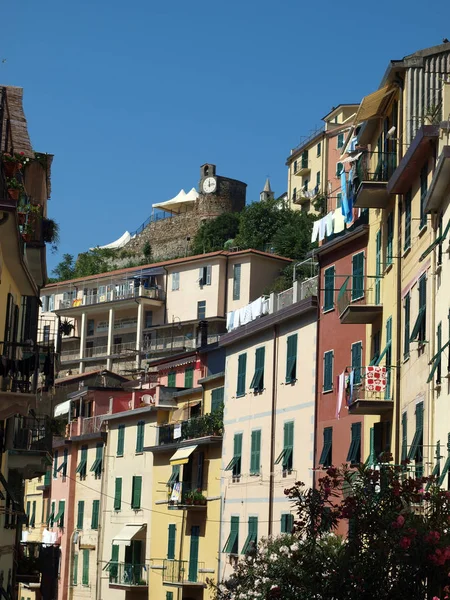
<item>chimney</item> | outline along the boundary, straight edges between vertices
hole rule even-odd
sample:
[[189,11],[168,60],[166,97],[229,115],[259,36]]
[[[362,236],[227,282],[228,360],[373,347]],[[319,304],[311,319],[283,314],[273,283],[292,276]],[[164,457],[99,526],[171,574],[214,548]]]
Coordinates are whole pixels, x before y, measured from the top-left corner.
[[197,347],[200,348],[207,346],[208,342],[208,322],[206,321],[199,321],[198,325],[197,334]]

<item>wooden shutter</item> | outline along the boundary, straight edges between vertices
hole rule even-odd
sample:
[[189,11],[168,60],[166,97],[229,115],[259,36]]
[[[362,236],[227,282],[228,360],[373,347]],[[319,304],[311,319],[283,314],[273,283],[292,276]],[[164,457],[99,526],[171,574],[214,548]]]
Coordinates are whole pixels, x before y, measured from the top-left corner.
[[188,578],[190,582],[197,582],[198,566],[199,542],[200,529],[199,526],[191,526],[191,534],[190,553],[188,574]]
[[53,478],[57,479],[58,463],[58,450],[55,450],[53,454]]
[[124,443],[125,425],[119,425],[118,430],[117,454],[118,458],[119,457],[123,456],[124,452]]
[[333,388],[333,351],[329,351],[324,353],[324,383],[323,385],[324,391],[331,391]]
[[99,519],[99,507],[100,501],[98,500],[93,500],[92,514],[91,529],[98,529]]
[[184,375],[185,375],[184,387],[187,388],[192,388],[193,386],[193,371],[194,373],[193,367],[187,367],[186,366]]
[[260,458],[261,436],[261,430],[255,430],[251,432],[251,453],[250,470],[250,474],[259,474],[260,470]]
[[84,501],[79,501],[78,504],[78,510],[77,525],[77,529],[83,530],[84,513]]
[[168,529],[168,542],[167,559],[173,559],[175,558],[175,554],[176,532],[176,525],[174,524],[169,524]]
[[217,388],[213,390],[212,389],[211,398],[211,413],[213,413],[221,409],[223,405],[224,397],[224,389],[222,386],[221,388]]
[[239,355],[238,360],[238,366],[237,389],[237,396],[241,396],[245,394],[246,384],[246,371],[247,357],[246,353]]
[[297,334],[293,334],[287,338],[287,350],[286,373],[286,383],[293,383],[296,379],[296,373],[297,351],[297,344],[298,338]]
[[234,435],[234,460],[235,458],[233,469],[233,476],[239,476],[241,473],[241,464],[242,448],[242,444],[243,434],[239,433]]
[[401,456],[401,460],[406,460],[407,456],[407,414],[405,411],[402,415],[402,441]]
[[209,264],[206,268],[206,285],[211,285],[212,273],[212,266],[210,265]]
[[142,480],[142,476],[133,476],[132,483],[132,508],[136,510],[136,509],[140,509],[141,503],[141,496]]
[[360,252],[352,257],[352,301],[359,299],[364,297],[364,253]]
[[83,552],[82,581],[82,585],[84,586],[88,586],[89,584],[89,562],[90,552],[88,549],[84,549]]
[[359,384],[361,381],[362,352],[362,345],[361,341],[356,343],[352,344],[351,351],[351,365],[354,372],[354,384]]
[[335,266],[326,269],[324,276],[324,303],[323,310],[330,310],[334,308],[334,296],[335,274]]
[[143,452],[144,444],[144,432],[145,422],[143,421],[139,421],[137,425],[137,429],[136,448],[136,452],[139,453]]
[[115,511],[121,510],[121,506],[122,486],[122,478],[116,478],[115,481],[115,487],[114,506],[114,510],[117,510]]
[[78,571],[78,553],[75,553],[74,555],[73,566],[73,585],[75,586],[77,585]]

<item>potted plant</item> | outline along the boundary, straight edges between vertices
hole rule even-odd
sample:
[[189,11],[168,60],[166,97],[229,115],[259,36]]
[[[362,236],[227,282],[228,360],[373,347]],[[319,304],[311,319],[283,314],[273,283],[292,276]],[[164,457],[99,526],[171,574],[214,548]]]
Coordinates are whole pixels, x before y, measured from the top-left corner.
[[43,242],[52,244],[52,251],[55,252],[57,251],[59,240],[59,225],[52,219],[47,218],[43,218],[42,225]]
[[65,336],[69,336],[74,328],[74,325],[67,320],[69,319],[65,319],[65,320],[61,322],[59,329],[60,333]]
[[14,177],[17,172],[22,168],[22,164],[20,160],[18,160],[17,156],[9,153],[3,153],[2,156],[3,169],[6,177]]
[[6,183],[7,190],[10,197],[17,202],[19,200],[20,194],[23,189],[23,185],[14,177],[10,177],[12,178],[7,178]]
[[184,496],[184,503],[187,505],[192,505],[194,502],[194,492],[192,491],[188,491]]
[[206,503],[206,499],[204,495],[202,493],[200,488],[199,488],[191,494],[193,494],[193,504],[196,505],[205,505]]

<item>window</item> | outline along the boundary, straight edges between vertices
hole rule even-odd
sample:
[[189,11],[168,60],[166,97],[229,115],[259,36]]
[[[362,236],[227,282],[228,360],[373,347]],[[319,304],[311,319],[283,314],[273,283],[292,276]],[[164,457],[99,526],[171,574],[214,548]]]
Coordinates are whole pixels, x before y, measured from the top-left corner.
[[403,461],[407,459],[407,453],[408,455],[407,448],[407,414],[405,411],[402,415],[402,434],[401,455],[401,460]]
[[99,523],[99,509],[100,501],[98,500],[93,500],[92,513],[91,525],[91,529],[96,530],[98,529]]
[[87,322],[87,336],[93,336],[95,332],[95,320],[93,319],[88,319]]
[[47,520],[47,523],[49,527],[53,527],[54,526],[55,514],[56,506],[54,501],[52,502],[51,503],[51,508],[50,513]]
[[353,373],[353,383],[356,385],[361,383],[361,378],[362,356],[362,342],[357,342],[352,344],[351,349],[351,366]]
[[166,591],[166,600],[173,600],[173,592],[170,591]]
[[251,475],[256,475],[260,473],[260,460],[261,438],[261,430],[255,430],[251,432],[251,449],[250,472]]
[[58,450],[56,450],[54,451],[53,460],[53,478],[55,479],[57,478],[58,466]]
[[294,522],[294,515],[293,515],[289,513],[286,513],[281,515],[281,533],[285,533],[289,534],[292,533],[293,526]]
[[281,461],[282,465],[283,471],[291,471],[293,466],[293,452],[294,430],[294,423],[295,422],[292,421],[284,423],[284,436],[283,449],[274,464],[279,464]]
[[103,457],[103,445],[102,443],[98,443],[96,447],[96,457],[90,469],[91,472],[94,472],[96,480],[97,479],[101,477]]
[[307,169],[308,167],[308,150],[304,150],[302,153],[301,157],[302,169]]
[[208,266],[201,267],[199,271],[199,285],[202,286],[207,285],[211,285],[212,267],[211,265],[206,265]]
[[153,313],[151,310],[146,310],[145,313],[145,322],[144,326],[146,329],[152,327],[152,323]]
[[321,178],[321,174],[319,170],[316,174],[316,186],[320,186]]
[[328,467],[332,465],[332,427],[328,427],[323,429],[323,447],[319,462],[323,467]]
[[233,300],[239,300],[240,298],[240,294],[241,272],[241,264],[235,264],[233,268]]
[[427,225],[427,215],[425,209],[425,201],[427,194],[428,163],[426,163],[421,170],[420,175],[420,230]]
[[123,457],[124,453],[124,443],[125,429],[125,425],[119,425],[118,430],[118,434],[117,449],[116,453],[117,457]]
[[50,325],[44,325],[43,330],[43,342],[45,343],[49,343],[50,339]]
[[295,334],[287,337],[287,352],[286,371],[286,375],[285,382],[289,384],[295,383],[296,379],[297,353],[297,344],[298,338],[297,334]]
[[227,466],[225,470],[227,471],[232,470],[233,477],[240,477],[241,473],[241,465],[242,445],[243,433],[238,433],[234,435],[234,450],[233,457]]
[[168,529],[168,542],[167,559],[171,559],[169,560],[175,559],[175,554],[176,532],[176,525],[174,524],[169,524]]
[[308,191],[308,188],[309,180],[306,178],[303,179],[303,184],[302,189],[304,192]]
[[144,436],[145,422],[140,420],[137,424],[136,446],[136,453],[141,453],[143,452],[144,444]]
[[361,422],[351,424],[351,442],[348,454],[346,460],[352,464],[359,464],[361,461]]
[[50,295],[48,298],[48,311],[54,311],[54,305],[55,297],[54,295]]
[[228,538],[223,549],[223,552],[229,554],[238,554],[239,542],[239,516],[231,516],[230,533]]
[[410,293],[408,292],[404,299],[404,349],[403,356],[405,360],[409,357],[410,349]]
[[317,145],[317,157],[320,157],[321,155],[321,143],[320,141]]
[[337,162],[336,167],[336,176],[339,177],[340,177],[343,171],[344,171],[344,167],[343,163],[339,162]]
[[333,365],[334,351],[328,351],[324,353],[324,366],[323,389],[324,392],[333,391]]
[[336,208],[341,208],[342,202],[342,193],[337,193],[337,197]]
[[293,188],[292,198],[293,202],[295,202],[297,198],[297,188],[295,188],[297,187]]
[[364,297],[364,254],[365,253],[361,252],[352,256],[352,287],[351,300],[354,301],[360,299]]
[[193,386],[193,375],[194,371],[193,367],[187,367],[185,368],[184,377],[184,387],[187,388],[192,388]]
[[265,348],[261,347],[256,349],[255,354],[255,371],[250,386],[251,389],[253,389],[254,393],[259,393],[263,391],[264,387],[264,370],[265,352]]
[[382,266],[381,251],[382,253],[381,234],[381,230],[378,230],[376,237],[376,268],[375,272],[376,276],[375,281],[375,304],[379,305],[381,301],[381,284]]
[[172,273],[172,291],[177,291],[179,290],[180,282],[180,274],[179,272],[176,272]]
[[119,549],[119,545],[114,544],[112,545],[111,560],[109,566],[109,578],[110,582],[117,583],[118,569]]
[[339,133],[337,137],[337,148],[339,149],[343,147],[344,143],[344,133]]
[[78,504],[77,523],[77,529],[81,530],[83,529],[84,513],[84,501],[79,501]]
[[332,310],[334,307],[334,297],[335,275],[335,267],[334,266],[327,268],[324,272],[324,303],[323,310],[326,311]]
[[412,195],[412,191],[410,188],[405,195],[405,226],[404,251],[408,250],[411,246],[411,215]]
[[415,460],[416,477],[422,477],[423,449],[423,418],[424,406],[422,401],[416,405],[415,415],[416,417],[416,428],[412,443],[408,453],[408,458],[410,461]]
[[200,320],[204,320],[206,317],[206,301],[199,301],[197,304],[197,319]]
[[83,446],[80,451],[80,460],[75,473],[79,473],[80,477],[80,479],[85,479],[86,475],[87,459],[87,454],[88,448],[87,446]]
[[45,487],[49,487],[50,486],[51,476],[51,472],[52,471],[48,470],[45,472],[44,481],[44,485]]
[[172,472],[170,477],[166,485],[169,487],[173,487],[174,484],[179,481],[180,471],[180,465],[172,465]]
[[88,549],[83,549],[82,552],[83,561],[82,570],[82,585],[87,587],[88,585],[89,587],[89,566],[90,550]]
[[73,565],[73,577],[72,582],[73,580],[73,585],[76,586],[77,585],[78,571],[78,553],[76,553],[74,554]]
[[120,511],[121,509],[122,483],[122,478],[116,478],[115,481],[115,485],[114,506],[114,510],[116,511]]
[[168,387],[176,387],[176,372],[169,372],[168,375]]
[[238,398],[245,395],[246,385],[246,374],[247,354],[245,353],[238,356],[238,365],[237,386],[237,390],[236,394]]
[[442,367],[441,362],[442,352],[448,347],[449,343],[448,341],[443,347],[442,345],[442,322],[440,322],[437,327],[436,337],[437,341],[436,347],[437,351],[429,363],[433,365],[430,372],[427,382],[428,383],[432,381],[436,374],[436,385],[441,385]]
[[259,517],[249,517],[248,524],[248,535],[242,549],[242,554],[246,554],[250,550],[256,548],[257,542],[258,518]]
[[59,528],[63,528],[64,526],[65,501],[64,500],[60,500],[58,504],[58,511],[56,515],[55,516],[54,520]]
[[394,226],[394,215],[392,211],[387,218],[387,225],[386,248],[386,266],[391,265],[393,261],[393,248]]
[[217,388],[211,391],[211,413],[217,412],[223,408],[224,398],[224,389],[222,386],[221,388]]
[[141,505],[141,500],[142,476],[133,476],[132,481],[132,491],[131,508],[135,510],[140,509]]
[[447,453],[448,455],[445,463],[442,472],[438,481],[438,485],[441,487],[449,471],[450,467],[450,433],[448,434]]
[[298,161],[296,159],[293,164],[294,174],[297,172],[298,165]]
[[419,296],[419,308],[418,315],[411,334],[410,338],[410,342],[416,340],[419,342],[424,342],[426,335],[426,275],[424,274],[419,280],[418,288]]

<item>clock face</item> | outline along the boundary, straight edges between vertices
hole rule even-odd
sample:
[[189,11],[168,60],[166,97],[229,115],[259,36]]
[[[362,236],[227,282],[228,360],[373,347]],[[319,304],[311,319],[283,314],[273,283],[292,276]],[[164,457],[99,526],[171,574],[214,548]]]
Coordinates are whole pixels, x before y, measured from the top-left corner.
[[215,178],[213,177],[207,177],[203,182],[203,191],[206,193],[212,193],[216,190],[217,186],[217,182]]

